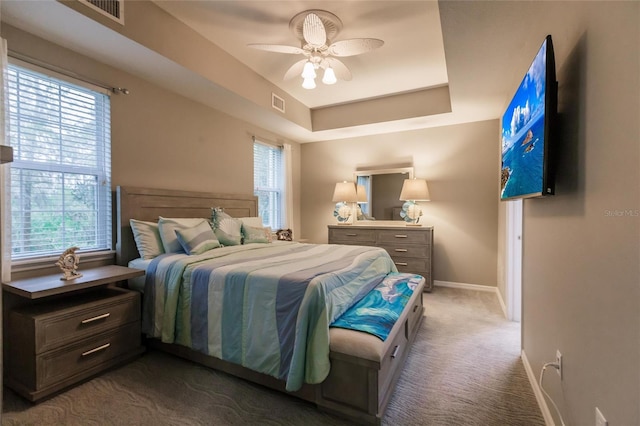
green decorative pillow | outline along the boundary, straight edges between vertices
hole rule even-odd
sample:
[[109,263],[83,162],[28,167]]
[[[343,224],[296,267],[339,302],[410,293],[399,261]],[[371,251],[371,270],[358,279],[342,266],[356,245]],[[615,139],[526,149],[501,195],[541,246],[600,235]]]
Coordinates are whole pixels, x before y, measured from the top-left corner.
[[267,227],[259,227],[248,226],[244,224],[242,226],[243,244],[256,243],[267,243],[271,242],[270,235],[271,237],[271,228]]
[[190,255],[201,254],[209,250],[221,247],[221,244],[215,235],[209,224],[205,221],[192,228],[186,229],[176,229],[175,231],[178,241],[186,253]]
[[226,246],[242,244],[242,221],[234,218],[224,212],[219,208],[212,208],[212,220],[214,232],[219,241]]

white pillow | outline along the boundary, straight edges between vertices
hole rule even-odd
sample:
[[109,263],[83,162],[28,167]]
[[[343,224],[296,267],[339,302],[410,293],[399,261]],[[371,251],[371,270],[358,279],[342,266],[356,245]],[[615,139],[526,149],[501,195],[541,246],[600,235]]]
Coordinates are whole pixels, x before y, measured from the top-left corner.
[[163,244],[160,235],[158,225],[157,223],[135,220],[137,219],[130,219],[130,223],[137,248],[142,259],[152,259],[165,252],[164,251]]
[[243,225],[249,226],[255,228],[262,228],[264,225],[261,217],[257,216],[258,217],[247,217],[239,218],[241,221]]
[[158,227],[164,250],[167,253],[182,253],[184,252],[183,248],[177,238],[176,230],[184,230],[196,227],[203,222],[209,223],[206,219],[200,218],[168,218],[160,217],[158,223]]

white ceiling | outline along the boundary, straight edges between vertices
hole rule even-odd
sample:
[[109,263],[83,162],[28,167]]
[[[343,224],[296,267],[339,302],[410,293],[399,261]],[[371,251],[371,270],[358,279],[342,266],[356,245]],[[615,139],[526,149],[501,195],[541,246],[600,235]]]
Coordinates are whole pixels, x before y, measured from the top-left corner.
[[[310,108],[344,103],[352,101],[444,85],[448,82],[437,2],[426,1],[178,1],[154,0],[155,3]],[[355,38],[378,38],[386,43],[380,48],[362,55],[340,58],[354,75],[352,81],[340,81],[332,86],[323,85],[317,78],[317,88],[312,90],[302,89],[302,79],[283,80],[284,74],[292,64],[304,58],[300,55],[293,55],[260,51],[246,46],[251,43],[278,44],[300,47],[299,41],[289,28],[289,20],[299,12],[312,9],[328,10],[338,16],[344,25],[334,41]]]
[[[357,100],[448,85],[451,98],[451,112],[324,131],[310,131],[264,109],[105,27],[54,0],[1,0],[1,21],[148,80],[288,138],[301,142],[319,141],[440,126],[498,118],[544,37],[544,29],[525,25],[528,32],[540,32],[539,40],[529,34],[524,39],[513,36],[523,29],[521,19],[526,3],[519,2],[447,1],[365,1],[280,1],[156,0],[156,4],[185,23],[274,84],[310,108],[351,102]],[[358,56],[342,58],[353,73],[353,80],[326,87],[321,82],[315,90],[303,90],[296,81],[283,81],[281,77],[298,56],[259,51],[245,46],[249,43],[269,43],[295,45],[296,39],[289,29],[289,20],[298,12],[314,8],[329,10],[343,21],[343,29],[336,40],[363,37],[383,39],[386,43],[380,49]]]

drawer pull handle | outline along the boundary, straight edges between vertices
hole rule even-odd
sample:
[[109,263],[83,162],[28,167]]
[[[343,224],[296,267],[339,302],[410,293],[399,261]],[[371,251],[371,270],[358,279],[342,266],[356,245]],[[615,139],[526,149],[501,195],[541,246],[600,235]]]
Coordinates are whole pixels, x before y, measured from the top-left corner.
[[345,236],[354,237],[358,235],[355,233],[348,233],[344,235],[347,235]]
[[106,343],[106,344],[100,346],[82,353],[81,356],[87,356],[96,352],[104,350],[110,347],[110,343]]
[[400,348],[400,346],[398,345],[396,345],[391,355],[391,358],[395,358],[396,357],[398,352]]
[[394,235],[395,238],[408,238],[408,235],[398,234]]
[[393,251],[398,252],[405,252],[409,251],[407,249],[397,248]]
[[400,266],[406,266],[409,264],[405,262],[395,262],[395,265]]
[[86,324],[92,322],[102,319],[107,318],[110,316],[110,313],[105,313],[91,318],[85,319],[81,321],[82,324]]
[[413,309],[413,312],[416,312],[417,308],[418,310],[419,305],[415,305]]

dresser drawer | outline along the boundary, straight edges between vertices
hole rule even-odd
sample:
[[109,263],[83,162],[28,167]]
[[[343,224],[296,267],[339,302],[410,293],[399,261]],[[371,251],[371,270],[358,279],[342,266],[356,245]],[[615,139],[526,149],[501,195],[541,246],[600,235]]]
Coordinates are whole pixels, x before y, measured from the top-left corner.
[[11,326],[20,329],[32,329],[35,337],[34,342],[33,353],[37,354],[63,346],[140,319],[140,294],[116,288],[106,288],[45,305],[40,305],[21,310],[11,312],[10,321]]
[[420,244],[425,245],[430,244],[430,234],[429,232],[398,228],[398,229],[378,230],[378,243],[381,244]]
[[376,239],[376,231],[369,229],[359,229],[356,227],[352,227],[345,229],[341,229],[329,228],[329,242],[333,244],[349,244],[356,245],[360,244],[365,245],[375,245]]
[[427,258],[429,251],[429,247],[425,245],[380,245],[380,247],[384,248],[392,257],[396,258]]
[[[393,260],[399,272],[413,273],[422,275],[424,276],[425,272],[429,270],[429,265],[427,259],[410,258],[399,258],[392,255],[392,260]],[[429,278],[430,277],[425,276],[428,282]]]
[[36,357],[36,372],[37,382],[34,388],[39,389],[57,383],[91,368],[107,362],[131,351],[140,346],[140,322],[138,321],[116,329],[112,330],[63,348],[45,353]]

